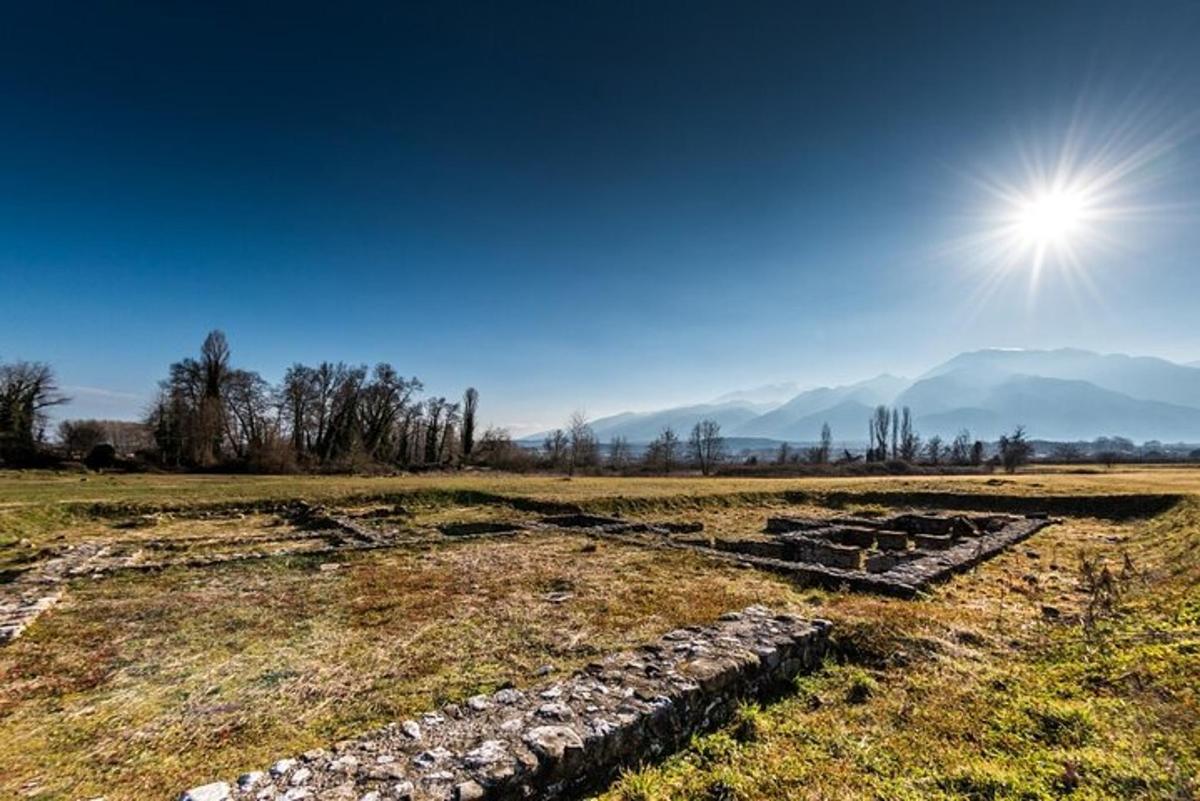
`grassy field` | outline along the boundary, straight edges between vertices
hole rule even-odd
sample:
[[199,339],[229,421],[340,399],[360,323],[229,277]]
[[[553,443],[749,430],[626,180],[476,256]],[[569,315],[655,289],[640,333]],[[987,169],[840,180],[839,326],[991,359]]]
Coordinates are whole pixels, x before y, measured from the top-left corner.
[[[929,599],[915,604],[839,594],[821,598],[820,613],[835,621],[844,654],[820,674],[799,680],[795,696],[767,709],[746,709],[746,724],[696,740],[689,752],[627,776],[603,800],[700,799],[1194,799],[1200,789],[1200,505],[1192,499],[1156,520],[1118,525],[1085,519],[1048,529],[1021,547],[934,591]],[[1111,594],[1089,587],[1082,568],[1084,560],[1112,571]],[[1048,620],[1043,607],[1053,607],[1057,617]]]
[[[914,602],[804,589],[772,576],[710,563],[688,553],[654,551],[567,535],[528,534],[514,539],[450,542],[329,557],[299,556],[72,581],[64,601],[0,653],[0,799],[169,799],[182,787],[235,773],[507,682],[524,686],[683,624],[706,622],[727,610],[758,602],[836,621],[839,656],[791,696],[765,709],[747,708],[739,725],[699,739],[683,754],[624,776],[604,799],[955,798],[1194,798],[1200,757],[1200,469],[1144,469],[1015,475],[846,479],[608,479],[476,475],[381,478],[0,474],[0,558],[13,574],[35,567],[67,542],[190,539],[205,548],[239,536],[278,532],[279,523],[251,510],[192,518],[188,510],[303,497],[357,513],[382,504],[403,506],[395,521],[425,531],[442,522],[530,516],[539,504],[567,504],[653,519],[703,520],[714,536],[754,536],[768,513],[903,504],[924,493],[947,493],[959,503],[1005,504],[1058,499],[1081,513]],[[164,507],[175,513],[145,526],[128,523]]]
[[1067,471],[1034,469],[1014,475],[885,476],[856,478],[833,477],[804,479],[663,477],[644,478],[531,476],[492,473],[434,474],[399,476],[269,476],[150,474],[106,475],[43,471],[0,471],[0,507],[53,503],[124,502],[154,504],[178,504],[302,498],[324,501],[354,495],[376,495],[431,490],[462,490],[574,502],[616,497],[644,498],[781,492],[796,489],[816,492],[873,488],[896,490],[957,490],[982,493],[1115,494],[1146,492],[1197,492],[1200,488],[1200,466],[1140,466],[1109,469],[1083,467]]

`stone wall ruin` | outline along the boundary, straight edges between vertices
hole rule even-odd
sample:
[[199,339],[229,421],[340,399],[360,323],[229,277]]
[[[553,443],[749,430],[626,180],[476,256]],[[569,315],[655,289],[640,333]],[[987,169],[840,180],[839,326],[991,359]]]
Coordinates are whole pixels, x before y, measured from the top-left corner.
[[[0,584],[0,646],[18,637],[42,614],[60,601],[67,582],[73,579],[98,579],[115,573],[158,571],[174,567],[197,568],[251,560],[287,557],[333,557],[350,552],[434,545],[444,540],[421,531],[375,527],[317,505],[298,501],[283,504],[261,505],[255,510],[296,525],[297,531],[260,533],[247,532],[218,538],[103,540],[74,543],[59,547],[51,557]],[[525,529],[523,523],[476,523],[442,526],[440,535],[463,539],[514,535]],[[242,514],[235,507],[217,512],[202,511],[194,513],[196,519],[233,518]],[[159,515],[147,514],[130,521],[125,527],[153,526]],[[215,549],[189,553],[184,546],[203,546]],[[190,518],[186,513],[175,513],[176,517]]]
[[769,537],[764,540],[734,540],[674,539],[670,545],[684,547],[718,559],[733,560],[823,586],[873,592],[902,597],[913,597],[926,587],[976,565],[1055,522],[1044,516],[966,515],[905,513],[882,518],[844,517],[825,518],[769,517],[765,530]]
[[335,745],[277,762],[268,769],[245,774],[234,782],[216,782],[184,792],[180,801],[300,801],[304,799],[451,801],[575,798],[612,780],[620,769],[678,750],[696,733],[710,730],[730,720],[742,700],[761,698],[786,687],[793,678],[820,665],[826,652],[830,623],[775,614],[760,606],[722,616],[714,625],[673,630],[655,642],[604,659],[563,680],[529,690],[503,689]]

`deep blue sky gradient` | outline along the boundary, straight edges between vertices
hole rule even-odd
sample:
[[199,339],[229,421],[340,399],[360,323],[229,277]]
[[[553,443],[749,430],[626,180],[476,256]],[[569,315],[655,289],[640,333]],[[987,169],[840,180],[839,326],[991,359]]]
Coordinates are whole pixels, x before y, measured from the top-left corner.
[[[170,361],[193,352],[210,327],[228,332],[237,362],[275,380],[292,360],[390,361],[441,395],[479,386],[486,419],[526,433],[583,408],[593,415],[705,399],[736,388],[789,379],[805,385],[851,380],[884,371],[909,375],[966,348],[1064,345],[1200,359],[1196,139],[1190,134],[1200,107],[1200,3],[619,3],[534,4],[9,4],[0,27],[0,357],[49,360],[78,399],[69,414],[135,415]],[[943,246],[969,233],[989,201],[969,179],[983,172],[1017,176],[1021,144],[1054,149],[1074,117],[1096,141],[1127,124],[1140,136],[1180,130],[1150,170],[1155,218],[1120,230],[1120,248],[1088,255],[1095,294],[1076,296],[1066,277],[1051,270],[1031,303],[1025,270],[1005,277],[987,304],[970,301],[981,274]]]

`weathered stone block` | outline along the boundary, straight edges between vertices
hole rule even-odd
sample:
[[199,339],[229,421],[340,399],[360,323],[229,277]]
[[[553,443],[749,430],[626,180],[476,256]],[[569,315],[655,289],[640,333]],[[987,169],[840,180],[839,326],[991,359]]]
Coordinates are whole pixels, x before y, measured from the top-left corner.
[[555,515],[543,518],[543,522],[549,525],[567,528],[587,528],[628,525],[628,521],[617,518],[579,513],[575,514]]
[[917,549],[932,551],[948,549],[953,543],[953,538],[949,535],[921,534],[914,534],[913,538],[914,545]]
[[834,542],[844,545],[850,545],[865,548],[871,548],[875,542],[877,530],[872,528],[853,526],[839,526],[828,530],[827,538]]
[[859,547],[829,543],[819,543],[814,546],[812,552],[812,560],[820,564],[850,570],[860,570],[863,562],[863,549]]
[[718,540],[713,543],[715,547],[732,552],[768,558],[787,558],[789,551],[788,546],[782,542],[767,542],[748,540]]
[[473,522],[449,523],[439,526],[439,530],[446,536],[463,537],[469,537],[490,534],[515,533],[525,529],[525,524],[515,521],[477,521]]
[[949,518],[934,515],[916,514],[903,514],[890,519],[887,524],[890,528],[907,532],[911,534],[921,533],[928,534],[946,534],[950,532],[951,522]]
[[228,801],[231,797],[231,789],[229,784],[225,782],[215,782],[187,790],[181,797],[181,801]]
[[909,545],[909,535],[903,531],[881,530],[876,533],[876,542],[879,549],[884,550],[897,550],[895,551],[907,550]]
[[897,551],[876,551],[867,555],[865,560],[864,569],[869,573],[882,573],[891,569],[901,562],[902,558]]
[[818,518],[788,517],[768,517],[765,529],[768,533],[782,533],[798,531],[807,531],[825,528],[830,525],[830,521]]

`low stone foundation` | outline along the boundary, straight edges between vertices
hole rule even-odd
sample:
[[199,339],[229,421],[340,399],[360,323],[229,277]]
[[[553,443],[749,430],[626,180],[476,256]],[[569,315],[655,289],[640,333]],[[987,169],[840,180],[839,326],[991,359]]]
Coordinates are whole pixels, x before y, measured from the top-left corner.
[[62,590],[51,587],[30,587],[21,592],[11,592],[7,598],[0,598],[0,645],[21,635],[24,631],[38,616],[58,603],[62,596]]
[[775,536],[769,540],[674,540],[660,544],[691,549],[717,559],[731,560],[834,589],[845,588],[911,598],[925,587],[972,567],[1055,522],[1043,516],[905,514],[884,518],[769,518],[765,531]]
[[826,652],[830,623],[774,614],[761,606],[725,615],[713,626],[682,628],[638,649],[613,655],[560,682],[527,690],[505,689],[439,710],[297,758],[281,760],[266,770],[244,774],[235,783],[217,782],[187,791],[181,801],[297,801],[309,799],[448,801],[575,798],[612,780],[622,768],[678,750],[694,735],[729,721],[741,700],[760,698],[787,687],[794,676],[819,666]]
[[[218,537],[181,540],[142,538],[125,542],[118,539],[77,543],[61,548],[58,554],[24,571],[0,587],[0,646],[20,636],[38,617],[61,599],[66,582],[75,579],[99,579],[116,573],[157,571],[173,568],[202,568],[237,562],[290,557],[337,557],[346,553],[406,547],[417,548],[441,544],[446,536],[459,540],[518,535],[527,528],[522,522],[489,522],[452,524],[439,528],[440,535],[412,529],[376,528],[301,501],[271,508],[278,518],[297,524],[298,530],[290,532],[244,533]],[[226,547],[236,549],[181,553],[188,546]],[[219,515],[205,513],[201,520]]]
[[457,538],[472,537],[489,534],[516,534],[527,529],[525,524],[519,521],[480,521],[478,522],[448,523],[438,527],[439,531],[444,535]]
[[636,533],[673,534],[678,533],[696,533],[703,530],[703,524],[699,522],[648,522],[580,513],[544,516],[538,525],[542,527],[565,529],[586,529],[595,533],[617,534]]

